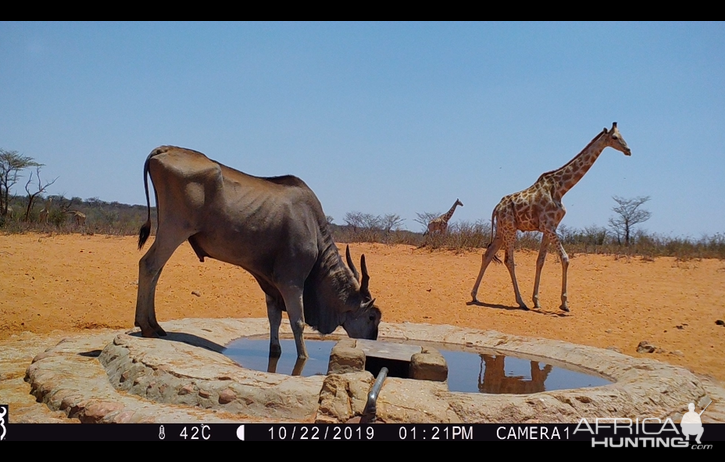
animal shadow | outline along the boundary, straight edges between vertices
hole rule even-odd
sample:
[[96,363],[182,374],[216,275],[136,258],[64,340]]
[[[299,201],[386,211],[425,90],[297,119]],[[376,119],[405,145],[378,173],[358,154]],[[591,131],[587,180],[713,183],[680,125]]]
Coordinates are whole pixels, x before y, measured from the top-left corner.
[[522,310],[523,311],[533,311],[529,309],[526,310],[517,306],[488,303],[487,303],[476,300],[474,301],[472,300],[465,303],[469,306],[475,305],[473,306],[479,306],[483,307],[500,309],[514,311]]
[[[194,346],[204,348],[208,350],[220,353],[224,352],[225,347],[207,339],[192,334],[177,332],[167,332],[167,336],[161,338],[167,341],[182,342]],[[140,331],[129,334],[132,336],[143,338]]]
[[555,312],[549,311],[544,311],[540,309],[530,308],[525,309],[518,306],[487,303],[476,300],[477,301],[470,301],[466,302],[466,306],[479,306],[483,307],[499,309],[511,311],[527,311],[529,312],[547,316],[562,317],[566,317],[571,316],[571,313],[560,311]]
[[102,350],[97,349],[95,350],[91,350],[86,352],[82,352],[78,353],[79,356],[88,357],[92,358],[100,356]]

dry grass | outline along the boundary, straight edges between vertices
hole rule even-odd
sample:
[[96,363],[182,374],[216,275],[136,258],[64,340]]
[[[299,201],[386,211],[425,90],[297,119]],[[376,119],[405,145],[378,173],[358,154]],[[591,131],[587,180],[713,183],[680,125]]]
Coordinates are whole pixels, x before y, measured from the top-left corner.
[[[689,237],[672,237],[639,231],[635,232],[629,246],[623,246],[607,228],[592,226],[581,229],[575,229],[562,225],[559,229],[560,238],[568,254],[601,254],[642,258],[649,262],[658,257],[674,257],[681,261],[706,258],[714,258],[725,260],[725,232],[694,239]],[[485,248],[491,240],[491,227],[489,221],[465,222],[452,222],[446,234],[423,234],[384,226],[385,219],[392,217],[397,220],[391,224],[398,227],[403,220],[394,215],[376,216],[358,213],[348,215],[360,215],[369,219],[356,221],[356,226],[331,225],[333,236],[337,242],[361,242],[410,245],[435,250],[448,250],[456,252]],[[139,228],[146,219],[146,207],[104,202],[97,199],[85,201],[75,198],[72,209],[82,212],[87,216],[85,225],[80,226],[73,222],[70,216],[58,209],[52,210],[47,223],[38,223],[39,207],[32,211],[27,221],[19,216],[0,218],[0,231],[11,234],[32,232],[49,233],[72,233],[118,235],[137,235]],[[515,249],[539,251],[541,234],[537,232],[520,232]],[[20,197],[10,204],[17,210],[24,210]],[[155,209],[152,209],[152,220],[155,221]],[[553,247],[548,251],[557,253]]]

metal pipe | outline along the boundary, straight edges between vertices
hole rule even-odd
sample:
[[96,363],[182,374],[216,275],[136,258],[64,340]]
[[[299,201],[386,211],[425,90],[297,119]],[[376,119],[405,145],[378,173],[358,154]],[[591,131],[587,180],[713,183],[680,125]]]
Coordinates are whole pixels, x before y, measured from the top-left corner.
[[370,390],[365,408],[361,417],[361,423],[367,423],[374,422],[376,418],[376,404],[379,393],[389,372],[387,367],[382,367],[375,381]]

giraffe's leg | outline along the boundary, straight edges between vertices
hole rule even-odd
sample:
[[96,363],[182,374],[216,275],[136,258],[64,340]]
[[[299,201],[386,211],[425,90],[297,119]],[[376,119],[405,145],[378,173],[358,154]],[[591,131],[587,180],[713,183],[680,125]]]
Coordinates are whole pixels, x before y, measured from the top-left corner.
[[509,271],[511,277],[516,299],[517,302],[522,309],[528,310],[528,308],[524,302],[521,296],[517,282],[515,274],[514,253],[514,246],[512,241],[511,243],[507,243],[507,247],[504,262]]
[[528,311],[529,308],[521,297],[521,293],[519,290],[519,285],[516,281],[516,266],[514,263],[514,247],[512,242],[506,249],[506,256],[503,261],[508,269],[511,276],[511,281],[514,286],[514,293],[516,296],[516,303],[518,303],[520,308]]
[[482,256],[482,262],[480,270],[478,276],[471,293],[472,299],[473,302],[477,302],[477,293],[485,271],[487,267],[491,262],[494,258],[502,243],[502,239],[497,235],[488,247],[485,252]]
[[562,283],[561,304],[560,309],[564,311],[569,312],[567,289],[567,279],[569,262],[569,258],[560,241],[558,237],[555,232],[552,232],[548,238],[555,244],[558,249],[562,265]]
[[541,273],[546,257],[548,249],[549,242],[549,238],[545,232],[542,237],[541,245],[539,254],[537,259],[535,279],[533,293],[533,300],[535,308],[539,309],[541,308],[539,298],[539,290]]

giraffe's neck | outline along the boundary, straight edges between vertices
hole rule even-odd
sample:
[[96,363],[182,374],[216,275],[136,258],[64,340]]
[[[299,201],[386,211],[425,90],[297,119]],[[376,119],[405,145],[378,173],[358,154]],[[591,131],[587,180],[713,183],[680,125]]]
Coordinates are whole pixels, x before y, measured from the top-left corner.
[[565,165],[559,169],[551,172],[547,175],[553,182],[556,188],[557,196],[560,198],[581,180],[597,159],[606,146],[604,133],[602,133],[591,141],[581,152]]
[[458,203],[456,202],[446,214],[441,217],[444,221],[448,222],[452,216],[455,210],[458,205]]

